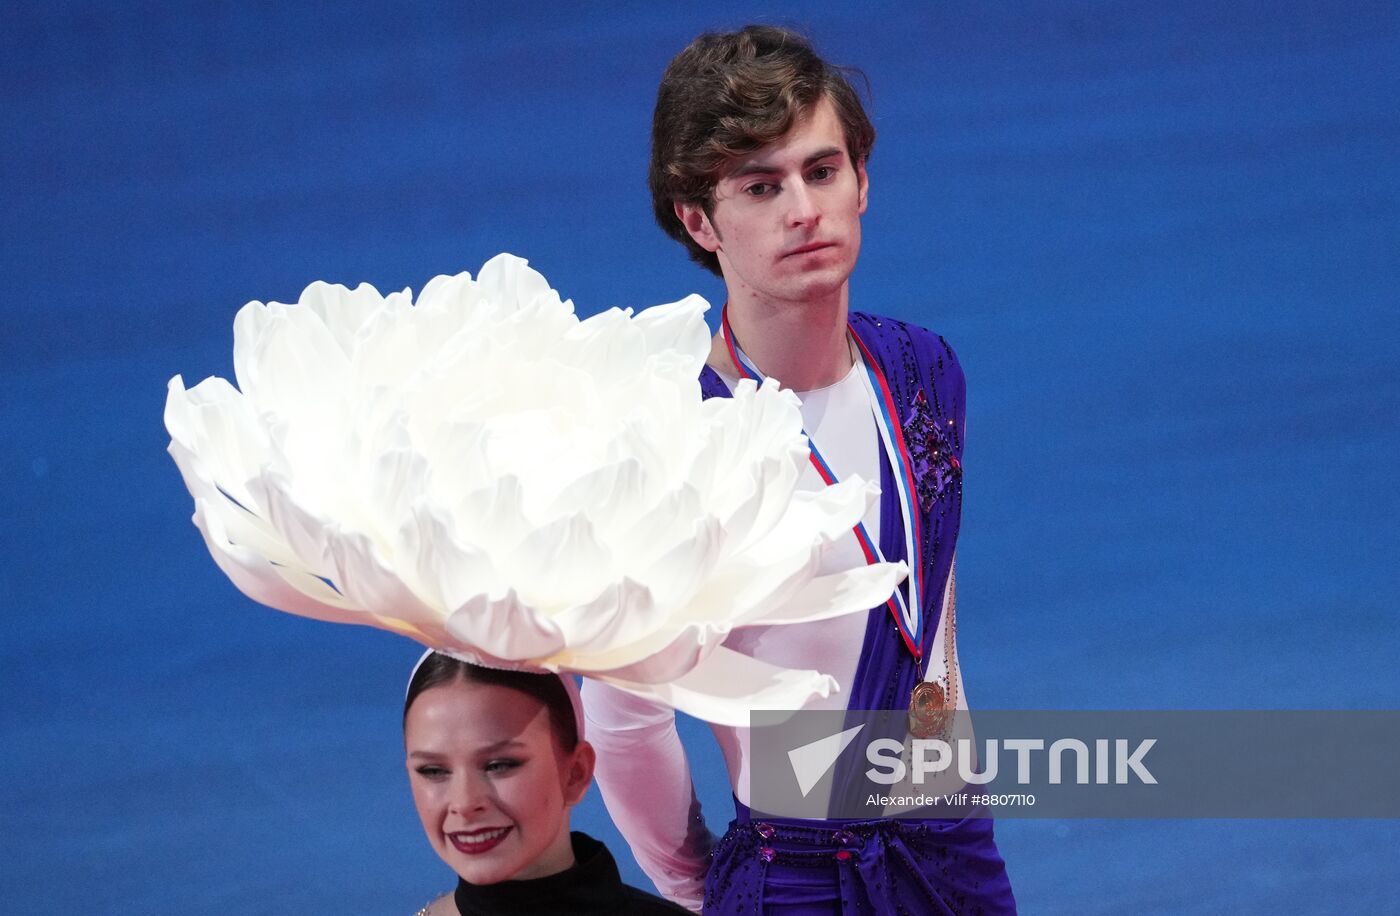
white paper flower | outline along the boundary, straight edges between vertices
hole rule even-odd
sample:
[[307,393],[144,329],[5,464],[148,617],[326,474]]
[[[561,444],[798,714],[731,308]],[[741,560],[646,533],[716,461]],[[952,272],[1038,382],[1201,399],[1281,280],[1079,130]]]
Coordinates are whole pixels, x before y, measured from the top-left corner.
[[794,708],[836,686],[826,674],[775,668],[719,645],[733,627],[811,621],[878,606],[906,571],[889,563],[818,576],[819,553],[861,517],[877,489],[854,478],[814,494],[795,490],[807,454],[796,397],[769,384],[741,383],[733,398],[702,401],[697,378],[710,345],[699,296],[633,314],[614,309],[581,321],[526,261],[502,254],[484,265],[479,276],[436,277],[418,297],[313,283],[295,305],[248,303],[234,323],[236,388],[217,377],[186,390],[179,375],[170,381],[165,416],[172,454],[195,501],[194,519],[218,565],[246,595],[271,607],[309,617],[382,627],[484,665],[577,671],[715,722],[746,726],[749,708]]

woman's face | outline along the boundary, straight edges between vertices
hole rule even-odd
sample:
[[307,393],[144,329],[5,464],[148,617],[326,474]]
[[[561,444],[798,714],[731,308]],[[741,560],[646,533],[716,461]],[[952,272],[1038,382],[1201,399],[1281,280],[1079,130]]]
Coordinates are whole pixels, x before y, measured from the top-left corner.
[[424,690],[412,703],[405,720],[407,767],[417,811],[434,850],[466,882],[480,885],[540,877],[562,871],[574,864],[569,833],[569,808],[581,799],[592,777],[593,750],[581,740],[573,752],[564,752],[554,736],[545,704],[513,688],[458,680]]

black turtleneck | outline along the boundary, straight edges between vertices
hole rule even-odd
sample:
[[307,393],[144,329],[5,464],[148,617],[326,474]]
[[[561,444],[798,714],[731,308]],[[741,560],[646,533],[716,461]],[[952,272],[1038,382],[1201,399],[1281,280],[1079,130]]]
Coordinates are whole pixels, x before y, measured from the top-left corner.
[[530,914],[558,914],[562,916],[620,916],[689,913],[686,909],[622,883],[614,859],[602,843],[576,830],[570,834],[575,864],[564,871],[536,879],[508,881],[487,885],[473,885],[460,880],[454,894],[454,902],[462,916],[526,916]]

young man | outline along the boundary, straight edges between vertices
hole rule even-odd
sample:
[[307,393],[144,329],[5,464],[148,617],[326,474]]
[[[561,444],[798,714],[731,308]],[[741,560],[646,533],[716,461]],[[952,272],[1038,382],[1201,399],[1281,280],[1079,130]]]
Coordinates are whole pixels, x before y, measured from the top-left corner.
[[[964,382],[954,354],[941,337],[900,322],[849,311],[849,279],[859,253],[874,129],[845,76],[818,57],[803,38],[787,30],[753,26],[734,33],[702,35],[672,61],[661,83],[654,119],[650,180],[657,220],[700,263],[723,278],[729,298],[701,383],[706,396],[727,396],[740,378],[771,376],[800,395],[805,429],[820,453],[802,484],[814,490],[824,485],[818,463],[840,478],[880,479],[882,496],[858,530],[834,545],[822,562],[833,569],[865,562],[875,548],[887,559],[909,561],[911,579],[889,606],[816,623],[735,631],[725,646],[786,667],[813,668],[834,675],[842,689],[806,708],[909,709],[911,720],[966,706],[954,643],[953,556],[960,515]],[[702,819],[671,711],[590,680],[583,701],[599,757],[596,774],[605,802],[645,871],[668,898],[705,912],[860,913],[1014,913],[1015,905],[989,820],[942,821],[893,819],[854,823],[748,818],[749,751],[747,730],[715,727],[735,792],[737,816],[722,839],[714,838]]]

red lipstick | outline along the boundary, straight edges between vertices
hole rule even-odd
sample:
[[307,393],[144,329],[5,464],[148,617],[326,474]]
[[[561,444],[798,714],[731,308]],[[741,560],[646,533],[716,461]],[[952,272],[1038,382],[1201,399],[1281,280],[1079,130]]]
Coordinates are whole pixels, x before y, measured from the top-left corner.
[[500,827],[448,833],[447,838],[454,848],[467,855],[475,855],[487,852],[499,845],[513,829],[513,827]]

